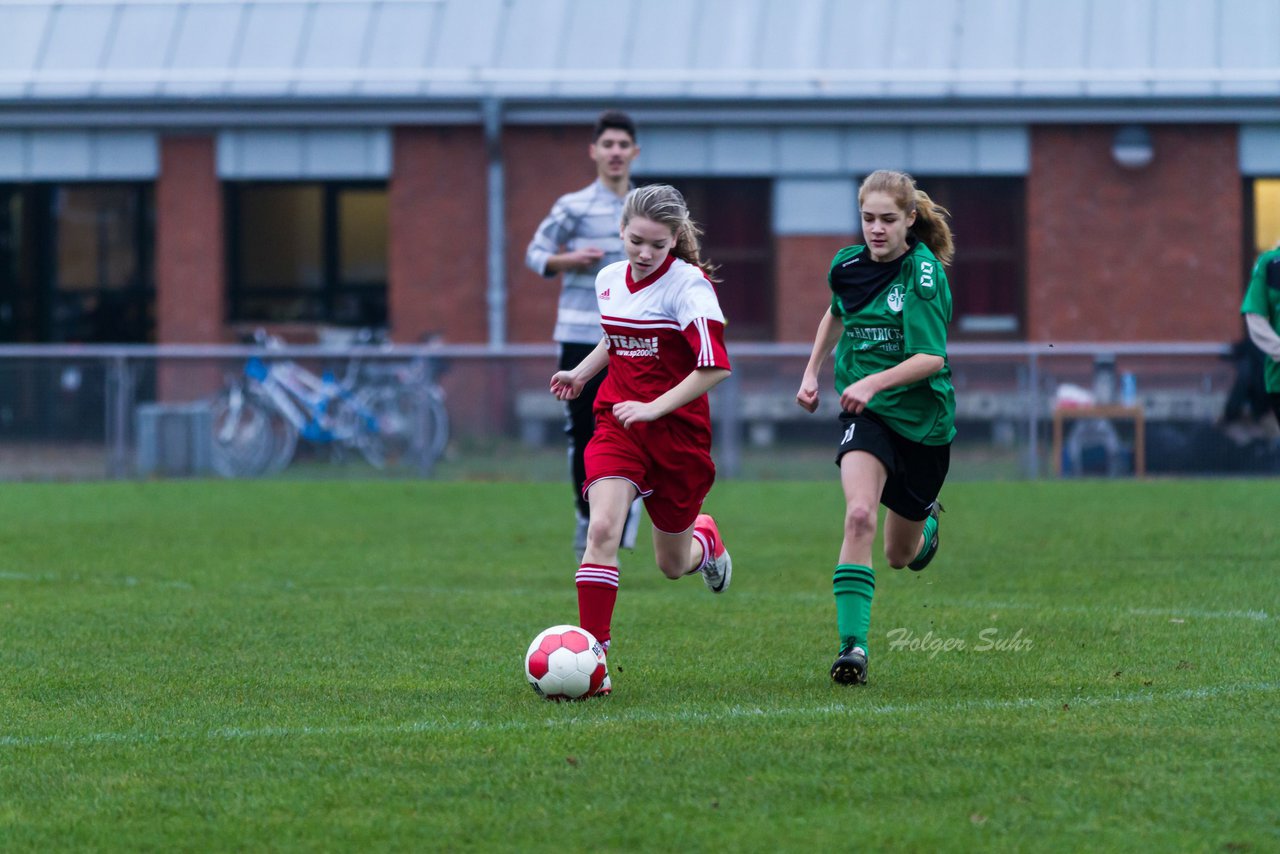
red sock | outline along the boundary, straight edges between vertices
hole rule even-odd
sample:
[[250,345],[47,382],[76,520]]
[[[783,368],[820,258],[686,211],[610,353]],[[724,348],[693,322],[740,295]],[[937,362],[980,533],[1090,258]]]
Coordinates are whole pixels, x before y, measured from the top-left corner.
[[580,625],[602,643],[610,641],[610,625],[617,595],[619,574],[617,567],[592,564],[582,564],[576,574]]

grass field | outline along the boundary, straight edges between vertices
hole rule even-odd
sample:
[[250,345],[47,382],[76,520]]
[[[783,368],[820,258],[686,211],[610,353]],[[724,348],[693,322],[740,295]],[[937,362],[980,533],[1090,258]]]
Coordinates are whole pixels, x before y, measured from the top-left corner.
[[388,482],[186,482],[0,485],[0,850],[618,850],[691,851],[1018,850],[1271,851],[1280,848],[1277,650],[1280,646],[1280,483],[1252,481],[958,483],[946,490],[940,555],[924,574],[879,569],[868,687],[835,687],[826,675],[836,644],[830,587],[841,509],[836,483],[721,483],[709,501],[736,561],[733,588],[714,598],[696,578],[668,583],[653,567],[648,546],[624,555],[612,664],[614,696],[582,704],[541,702],[522,679],[525,645],[547,624],[577,621],[564,484]]

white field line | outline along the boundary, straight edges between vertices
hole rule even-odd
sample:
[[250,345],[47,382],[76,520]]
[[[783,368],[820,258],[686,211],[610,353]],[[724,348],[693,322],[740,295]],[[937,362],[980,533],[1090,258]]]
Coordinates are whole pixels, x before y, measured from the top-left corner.
[[131,588],[147,585],[188,590],[195,589],[191,583],[180,579],[152,579],[129,576],[101,577],[76,574],[63,574],[55,572],[28,573],[0,570],[0,581],[47,583],[75,583],[102,586]]
[[[1166,702],[1206,701],[1231,696],[1271,693],[1280,690],[1280,682],[1198,687],[1171,692],[1135,692],[1103,696],[1074,695],[1004,700],[926,701],[913,703],[860,705],[855,696],[847,703],[829,703],[797,708],[767,708],[738,705],[703,709],[639,710],[608,711],[609,701],[586,705],[573,718],[574,726],[589,726],[670,723],[722,723],[736,721],[840,716],[845,717],[979,712],[1033,709],[1092,708]],[[435,719],[398,723],[322,727],[281,727],[192,729],[163,732],[106,732],[72,736],[30,736],[0,735],[0,750],[33,747],[76,748],[106,744],[137,745],[194,742],[233,742],[311,738],[427,734],[459,732],[521,732],[564,726],[565,718],[548,719],[532,716],[521,720],[505,721]]]
[[940,603],[941,608],[959,608],[996,611],[1009,610],[1030,610],[1057,613],[1074,613],[1088,615],[1096,615],[1104,613],[1118,613],[1135,616],[1145,616],[1179,618],[1267,621],[1275,618],[1261,609],[1247,609],[1221,610],[1190,608],[1167,608],[1047,605],[1043,606],[1032,603],[992,602],[978,602],[958,600],[953,602],[948,601]]

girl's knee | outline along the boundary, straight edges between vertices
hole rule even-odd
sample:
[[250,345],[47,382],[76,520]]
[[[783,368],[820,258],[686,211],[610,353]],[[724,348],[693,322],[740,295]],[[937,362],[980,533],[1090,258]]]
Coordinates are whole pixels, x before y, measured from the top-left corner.
[[915,557],[915,551],[902,548],[903,547],[885,543],[885,557],[890,566],[895,569],[900,569],[906,566]]
[[877,517],[876,508],[858,504],[851,504],[847,506],[844,524],[846,536],[858,540],[863,540],[874,538],[877,527]]
[[620,540],[622,529],[622,523],[593,517],[590,521],[587,535],[588,543],[596,549],[609,548],[616,548]]
[[688,571],[688,567],[681,562],[658,560],[658,568],[668,580],[677,580],[684,576]]

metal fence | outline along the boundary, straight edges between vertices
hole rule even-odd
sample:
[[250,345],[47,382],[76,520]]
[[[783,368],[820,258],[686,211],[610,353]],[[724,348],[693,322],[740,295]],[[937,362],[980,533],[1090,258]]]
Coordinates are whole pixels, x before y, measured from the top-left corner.
[[[371,347],[289,346],[0,346],[0,479],[76,479],[223,476],[562,479],[565,475],[563,408],[546,391],[556,360],[553,346],[426,345]],[[957,391],[957,433],[951,477],[975,479],[1132,474],[1262,474],[1280,472],[1280,451],[1274,419],[1244,416],[1227,425],[1222,418],[1243,387],[1228,346],[1215,343],[1077,343],[1069,344],[953,344],[949,355]],[[793,403],[809,345],[730,344],[734,375],[712,392],[718,468],[725,478],[828,478],[838,430],[828,360],[819,412],[810,416]]]

